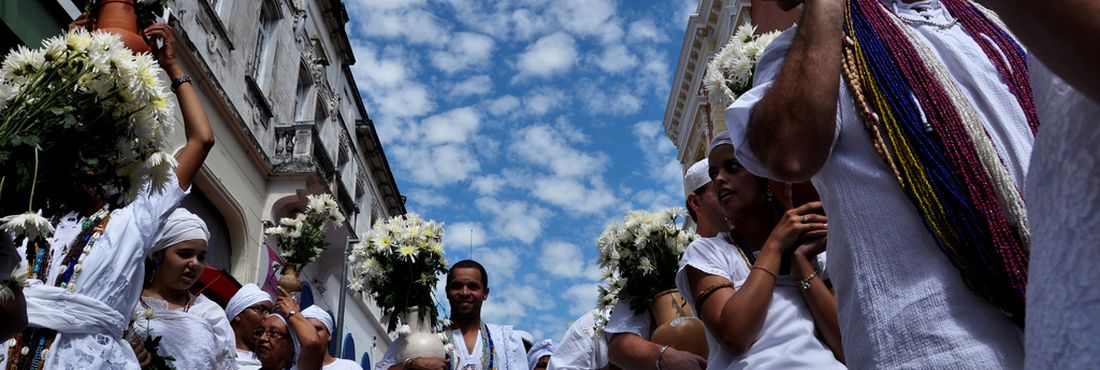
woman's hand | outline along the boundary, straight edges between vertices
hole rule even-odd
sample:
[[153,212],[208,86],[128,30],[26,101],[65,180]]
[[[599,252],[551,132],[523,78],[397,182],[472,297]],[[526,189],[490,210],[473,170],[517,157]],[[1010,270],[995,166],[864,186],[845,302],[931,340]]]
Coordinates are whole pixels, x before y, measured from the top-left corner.
[[821,238],[827,235],[827,217],[817,213],[823,210],[820,202],[816,201],[807,203],[799,207],[788,210],[783,214],[770,235],[765,247],[778,248],[778,252],[786,252],[797,245],[798,240],[809,240]]
[[[163,69],[168,72],[170,78],[176,78],[183,74],[177,60],[172,27],[163,23],[157,23],[149,26],[143,32],[144,36],[149,40],[151,52]],[[162,43],[159,47],[155,40],[160,40]]]
[[279,313],[286,317],[292,311],[299,314],[301,310],[295,299],[286,290],[281,287],[277,287],[280,296],[278,298],[273,308],[273,312]]
[[69,23],[68,28],[70,31],[78,29],[89,29],[91,25],[89,17],[89,13],[85,12],[79,15],[76,19]]

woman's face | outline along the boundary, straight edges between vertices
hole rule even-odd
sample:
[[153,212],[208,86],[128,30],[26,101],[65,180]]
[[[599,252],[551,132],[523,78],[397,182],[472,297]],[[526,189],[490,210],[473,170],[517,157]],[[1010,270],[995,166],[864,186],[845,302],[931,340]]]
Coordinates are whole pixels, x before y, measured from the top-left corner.
[[757,214],[761,210],[770,210],[766,195],[766,181],[750,173],[741,166],[734,156],[733,146],[721,145],[711,151],[709,159],[710,173],[714,183],[715,194],[726,218],[732,222],[738,217],[744,217]]
[[154,277],[154,285],[164,286],[176,290],[188,290],[196,282],[205,268],[205,264],[207,253],[207,242],[202,240],[188,240],[171,246],[154,256],[154,259],[159,259]]
[[293,360],[294,352],[294,348],[287,324],[281,318],[273,316],[267,316],[262,322],[254,331],[254,339],[256,343],[255,354],[265,369],[283,369],[289,366]]

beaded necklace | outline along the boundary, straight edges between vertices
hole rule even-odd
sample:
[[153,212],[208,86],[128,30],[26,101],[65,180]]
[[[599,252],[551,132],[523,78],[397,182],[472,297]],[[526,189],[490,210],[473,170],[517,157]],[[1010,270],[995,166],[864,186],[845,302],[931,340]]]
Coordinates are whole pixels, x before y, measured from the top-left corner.
[[[939,59],[900,19],[877,0],[849,0],[847,4],[843,71],[876,150],[893,172],[900,185],[920,212],[925,225],[936,238],[939,247],[960,271],[966,284],[976,293],[994,304],[1020,325],[1023,321],[1024,290],[1026,280],[1028,228],[1022,197],[982,125],[980,117]],[[941,0],[945,8],[981,48],[1014,94],[1034,133],[1038,127],[1022,50],[989,14],[966,0]]]
[[[105,207],[82,221],[81,230],[74,242],[68,246],[61,264],[55,286],[75,292],[77,278],[83,270],[83,263],[86,257],[102,234],[110,218],[110,211]],[[7,370],[41,370],[45,365],[44,361],[57,334],[55,330],[44,328],[27,327],[9,341]],[[29,241],[27,246],[28,276],[48,283],[52,254],[52,244],[41,240]],[[56,227],[58,219],[52,220]]]

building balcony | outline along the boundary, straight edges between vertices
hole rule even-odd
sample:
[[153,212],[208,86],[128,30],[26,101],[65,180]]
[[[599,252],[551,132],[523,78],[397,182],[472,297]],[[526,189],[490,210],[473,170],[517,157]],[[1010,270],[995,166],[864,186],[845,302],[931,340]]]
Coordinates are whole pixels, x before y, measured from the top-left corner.
[[281,175],[304,174],[316,174],[323,184],[331,182],[337,173],[334,163],[324,148],[316,125],[311,121],[303,121],[290,124],[276,124],[274,138],[275,142],[274,155],[272,159],[272,170],[274,174]]

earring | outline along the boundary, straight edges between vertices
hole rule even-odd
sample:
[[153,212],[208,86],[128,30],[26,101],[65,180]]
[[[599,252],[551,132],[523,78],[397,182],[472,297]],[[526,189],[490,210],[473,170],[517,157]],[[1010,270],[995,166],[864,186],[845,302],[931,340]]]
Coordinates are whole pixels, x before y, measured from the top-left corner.
[[774,194],[770,186],[771,185],[766,185],[766,198],[768,203],[773,203],[775,200]]

